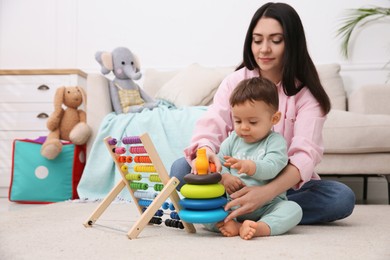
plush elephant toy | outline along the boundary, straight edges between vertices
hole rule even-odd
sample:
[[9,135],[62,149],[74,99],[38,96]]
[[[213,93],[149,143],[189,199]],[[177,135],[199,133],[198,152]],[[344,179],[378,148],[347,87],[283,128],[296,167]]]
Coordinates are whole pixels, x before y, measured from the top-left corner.
[[111,100],[114,110],[117,114],[133,112],[139,112],[145,108],[153,109],[159,103],[152,98],[133,81],[140,79],[142,75],[140,71],[138,61],[132,52],[127,48],[123,47],[119,47],[114,49],[111,53],[100,51],[95,54],[95,58],[101,66],[101,72],[105,75],[112,71],[115,77],[109,84]]

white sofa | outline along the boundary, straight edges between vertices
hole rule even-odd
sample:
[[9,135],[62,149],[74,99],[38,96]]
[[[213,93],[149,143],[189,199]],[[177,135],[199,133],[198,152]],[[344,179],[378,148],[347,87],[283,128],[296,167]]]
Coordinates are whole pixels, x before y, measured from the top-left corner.
[[[340,71],[340,66],[337,64],[317,65],[321,81],[331,99],[332,109],[328,116],[323,132],[325,147],[325,153],[322,162],[315,168],[320,175],[345,176],[360,176],[364,178],[364,186],[363,199],[367,199],[367,176],[383,176],[387,178],[389,198],[390,202],[390,85],[368,85],[358,88],[347,97]],[[142,82],[139,83],[151,96],[168,100],[178,106],[209,105],[221,80],[235,68],[205,68],[195,63],[185,68],[173,71],[160,71],[153,69],[145,70]],[[101,122],[106,114],[112,112],[108,89],[108,83],[106,78],[100,74],[89,74],[87,80],[87,121],[93,130],[93,135],[88,144],[88,150],[90,149]]]

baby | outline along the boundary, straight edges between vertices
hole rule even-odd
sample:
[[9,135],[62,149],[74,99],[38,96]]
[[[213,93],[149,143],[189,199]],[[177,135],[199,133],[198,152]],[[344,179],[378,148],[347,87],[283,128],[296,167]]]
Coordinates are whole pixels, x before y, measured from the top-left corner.
[[[257,77],[241,81],[231,95],[230,102],[234,124],[234,130],[221,145],[218,156],[223,166],[221,171],[222,177],[221,182],[224,186],[228,196],[246,186],[256,186],[263,185],[275,178],[288,163],[286,140],[279,134],[272,131],[274,125],[278,123],[281,118],[281,113],[278,109],[278,91],[276,86],[269,80]],[[285,193],[283,193],[251,213],[240,216],[236,219],[226,222],[220,222],[212,226],[212,230],[218,229],[225,236],[238,236],[247,240],[259,236],[266,236],[283,234],[298,224],[302,217],[302,210],[298,204],[292,201],[288,201]]]

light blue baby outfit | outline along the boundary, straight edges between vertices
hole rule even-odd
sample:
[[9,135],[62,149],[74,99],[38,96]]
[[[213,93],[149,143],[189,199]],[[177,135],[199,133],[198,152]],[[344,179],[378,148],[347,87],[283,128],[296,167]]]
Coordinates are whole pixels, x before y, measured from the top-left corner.
[[[225,163],[224,156],[230,156],[238,159],[255,161],[256,167],[256,172],[252,177],[245,174],[238,174],[236,169],[227,168],[223,166],[220,174],[231,174],[238,177],[244,182],[246,186],[261,186],[266,184],[276,177],[288,163],[287,148],[285,139],[279,134],[271,131],[267,137],[256,143],[247,143],[233,131],[229,136],[221,145],[218,155],[222,165]],[[245,220],[261,221],[266,223],[271,228],[271,235],[278,235],[286,232],[298,224],[302,218],[302,209],[297,203],[287,200],[285,191],[261,207],[250,213],[240,216],[236,219],[239,223]],[[210,230],[219,232],[214,223],[205,227]]]

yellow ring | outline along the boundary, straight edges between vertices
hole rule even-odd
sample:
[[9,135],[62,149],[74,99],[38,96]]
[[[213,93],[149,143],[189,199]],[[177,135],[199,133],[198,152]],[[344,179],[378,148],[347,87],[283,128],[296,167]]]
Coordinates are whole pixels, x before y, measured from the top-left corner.
[[186,198],[195,199],[206,199],[219,197],[221,196],[225,193],[225,189],[223,185],[219,183],[215,184],[207,184],[201,185],[187,184],[183,185],[183,186],[180,191],[182,195]]

